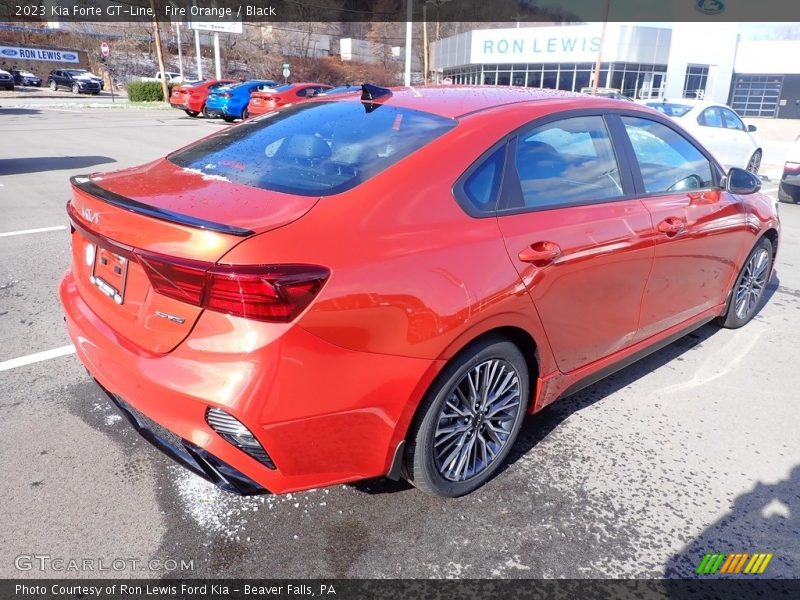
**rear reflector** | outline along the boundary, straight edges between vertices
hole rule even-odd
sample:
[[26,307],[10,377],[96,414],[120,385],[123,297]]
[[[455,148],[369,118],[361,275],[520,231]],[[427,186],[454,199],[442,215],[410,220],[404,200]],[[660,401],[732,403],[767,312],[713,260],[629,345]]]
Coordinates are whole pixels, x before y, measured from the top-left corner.
[[247,427],[230,414],[218,408],[208,408],[206,412],[206,420],[210,427],[224,439],[264,465],[271,469],[276,468],[272,460],[256,438]]
[[310,265],[216,265],[206,262],[170,257],[135,249],[134,254],[145,271],[155,291],[164,295],[199,307],[255,320],[275,322],[288,322],[300,314],[320,291],[331,273],[327,268]]

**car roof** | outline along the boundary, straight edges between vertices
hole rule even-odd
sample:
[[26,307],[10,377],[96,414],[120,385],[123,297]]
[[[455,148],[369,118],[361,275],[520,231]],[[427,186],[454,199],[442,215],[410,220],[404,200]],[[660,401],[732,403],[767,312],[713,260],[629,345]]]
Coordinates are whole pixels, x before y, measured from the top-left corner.
[[[390,104],[423,111],[449,118],[455,118],[504,105],[541,100],[557,100],[591,102],[623,102],[619,100],[614,100],[558,90],[533,88],[500,86],[465,86],[444,85],[440,86],[388,88],[393,94],[389,99],[376,98],[376,103]],[[331,101],[360,101],[360,96],[347,94],[331,96]]]

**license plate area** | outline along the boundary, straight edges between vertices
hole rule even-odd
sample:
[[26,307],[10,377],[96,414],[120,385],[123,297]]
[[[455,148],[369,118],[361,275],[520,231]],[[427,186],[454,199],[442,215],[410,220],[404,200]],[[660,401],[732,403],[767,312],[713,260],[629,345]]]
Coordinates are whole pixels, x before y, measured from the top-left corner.
[[90,282],[103,294],[110,298],[118,305],[123,304],[127,279],[128,261],[125,257],[120,256],[99,245],[95,247],[90,278]]

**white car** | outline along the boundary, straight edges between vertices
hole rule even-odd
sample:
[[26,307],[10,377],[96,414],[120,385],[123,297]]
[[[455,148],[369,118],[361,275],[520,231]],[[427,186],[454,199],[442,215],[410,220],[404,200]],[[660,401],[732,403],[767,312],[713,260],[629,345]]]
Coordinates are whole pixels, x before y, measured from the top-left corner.
[[728,106],[711,102],[682,99],[672,100],[649,100],[642,103],[671,117],[708,149],[726,169],[733,167],[743,168],[753,173],[758,173],[763,153],[760,143],[752,133],[757,129],[752,125],[745,125],[741,118]]

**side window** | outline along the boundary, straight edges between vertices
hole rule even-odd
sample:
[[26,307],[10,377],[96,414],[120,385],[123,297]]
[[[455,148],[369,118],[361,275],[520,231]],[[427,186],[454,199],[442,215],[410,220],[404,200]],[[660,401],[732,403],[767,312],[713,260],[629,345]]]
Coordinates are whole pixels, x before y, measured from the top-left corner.
[[505,146],[501,146],[480,164],[464,181],[462,185],[463,192],[462,197],[476,212],[485,214],[495,211],[502,173]]
[[735,130],[746,131],[746,127],[742,121],[734,112],[730,110],[725,108],[721,108],[720,110],[722,114],[724,124],[726,128]]
[[581,116],[557,121],[543,125],[520,135],[517,140],[515,163],[520,182],[524,207],[543,208],[575,203],[588,203],[616,198],[624,195],[618,165],[604,120],[601,116]]
[[311,90],[312,92],[311,88],[304,88],[297,91],[296,94],[299,97],[306,97],[309,93]]
[[702,125],[712,127],[718,127],[720,128],[724,127],[721,114],[719,108],[715,107],[709,107],[702,112],[697,119],[699,124]]
[[646,119],[634,117],[622,117],[622,121],[629,137],[640,169],[646,193],[656,193],[708,188],[714,185],[711,165],[699,149],[685,138],[672,129],[660,123]]

